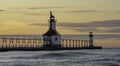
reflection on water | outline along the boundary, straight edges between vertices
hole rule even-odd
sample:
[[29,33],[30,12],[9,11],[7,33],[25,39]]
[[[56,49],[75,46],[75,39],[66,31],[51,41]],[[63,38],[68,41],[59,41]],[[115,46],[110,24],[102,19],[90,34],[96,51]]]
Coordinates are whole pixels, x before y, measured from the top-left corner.
[[2,52],[0,52],[0,66],[119,66],[120,64],[120,49],[104,49],[100,50],[73,50],[67,51],[69,50],[61,51],[35,51],[37,52],[31,51],[33,52],[29,51],[30,52],[24,51],[26,52],[21,51],[17,52],[19,51]]

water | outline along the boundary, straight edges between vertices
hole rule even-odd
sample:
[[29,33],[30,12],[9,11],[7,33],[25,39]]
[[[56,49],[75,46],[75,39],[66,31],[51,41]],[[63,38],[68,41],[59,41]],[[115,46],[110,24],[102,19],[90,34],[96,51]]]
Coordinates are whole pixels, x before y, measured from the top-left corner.
[[28,51],[30,52],[26,51],[14,51],[4,52],[0,52],[0,66],[120,66],[120,49],[100,49],[96,50],[76,50],[68,51],[70,50],[54,51]]

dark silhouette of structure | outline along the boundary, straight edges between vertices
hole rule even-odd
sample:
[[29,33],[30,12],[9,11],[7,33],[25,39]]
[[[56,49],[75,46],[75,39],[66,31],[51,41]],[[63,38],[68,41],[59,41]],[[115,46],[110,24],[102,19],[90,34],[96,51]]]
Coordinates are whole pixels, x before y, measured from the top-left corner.
[[94,32],[90,32],[89,35],[89,47],[94,47],[93,42],[93,36],[94,38],[93,33]]
[[61,36],[59,32],[57,32],[56,27],[56,22],[55,18],[52,13],[52,11],[50,11],[50,17],[49,26],[49,30],[44,34],[43,35],[43,41],[44,45],[42,46],[47,47],[61,47]]
[[2,37],[0,41],[1,41],[0,51],[14,51],[12,50],[17,51],[33,51],[48,50],[71,50],[86,49],[102,49],[102,47],[100,46],[94,46],[93,37],[93,32],[90,32],[89,35],[89,40],[73,39],[62,39],[60,34],[61,33],[57,32],[56,27],[56,22],[55,18],[52,13],[52,11],[50,11],[50,15],[49,26],[49,30],[44,34],[43,35],[43,39],[30,38],[18,37]]

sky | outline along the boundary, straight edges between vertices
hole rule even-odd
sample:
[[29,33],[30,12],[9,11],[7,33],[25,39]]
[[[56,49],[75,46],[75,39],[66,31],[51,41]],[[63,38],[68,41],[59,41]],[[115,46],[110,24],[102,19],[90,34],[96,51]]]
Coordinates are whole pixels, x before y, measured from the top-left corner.
[[[96,34],[115,34],[120,35],[120,7],[119,9],[120,4],[120,0],[0,0],[0,34],[44,34],[48,29],[49,12],[52,11],[53,11],[54,16],[56,17],[57,23],[57,29],[62,35],[71,34],[77,35],[82,34],[88,34],[89,31],[93,31]],[[119,44],[120,43],[119,40],[113,40],[115,41]],[[106,41],[109,41],[107,38]],[[110,43],[112,42],[107,42]],[[117,46],[119,46],[118,44]]]

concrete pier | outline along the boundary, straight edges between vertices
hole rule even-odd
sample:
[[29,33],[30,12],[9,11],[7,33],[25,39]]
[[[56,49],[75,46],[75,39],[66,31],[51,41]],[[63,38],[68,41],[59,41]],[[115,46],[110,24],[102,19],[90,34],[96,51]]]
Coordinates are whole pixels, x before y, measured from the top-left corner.
[[62,39],[61,42],[61,47],[51,47],[53,46],[46,48],[47,47],[43,47],[43,40],[42,39],[38,39],[26,38],[21,38],[17,39],[19,38],[9,37],[11,38],[1,38],[0,41],[1,45],[0,43],[0,51],[34,51],[49,50],[71,50],[86,49],[101,49],[103,48],[99,46],[95,46],[91,47],[89,44],[89,40],[74,39]]

